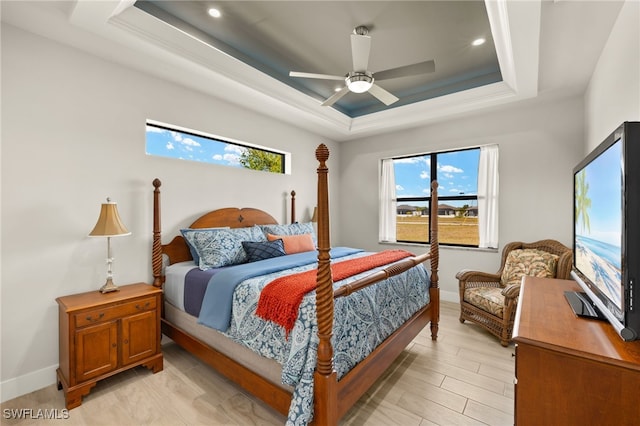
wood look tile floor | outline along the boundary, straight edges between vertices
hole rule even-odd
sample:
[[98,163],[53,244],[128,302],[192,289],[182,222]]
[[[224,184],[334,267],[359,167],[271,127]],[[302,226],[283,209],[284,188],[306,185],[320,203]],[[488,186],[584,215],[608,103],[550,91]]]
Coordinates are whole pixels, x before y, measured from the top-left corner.
[[[346,415],[341,425],[400,425],[404,426],[449,425],[512,425],[514,402],[514,345],[504,348],[497,339],[475,325],[458,321],[459,308],[456,303],[442,302],[438,342],[431,342],[429,327],[423,330],[389,369]],[[20,420],[7,418],[12,409],[31,409],[35,415],[38,409],[57,410],[61,414],[64,407],[63,393],[53,385],[1,404],[0,423],[8,425],[41,425],[49,423],[66,425],[283,425],[286,419],[255,399],[245,394],[237,387],[171,341],[163,344],[164,370],[155,375],[145,368],[140,367],[99,382],[79,407],[69,411],[67,419],[48,420],[29,418]]]

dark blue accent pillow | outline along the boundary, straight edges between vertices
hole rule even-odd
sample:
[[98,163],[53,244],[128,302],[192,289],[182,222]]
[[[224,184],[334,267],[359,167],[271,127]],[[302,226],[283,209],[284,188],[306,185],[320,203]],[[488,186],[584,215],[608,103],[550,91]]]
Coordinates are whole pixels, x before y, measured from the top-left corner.
[[253,262],[286,255],[282,238],[277,240],[266,242],[243,241],[242,245],[247,255],[247,262]]

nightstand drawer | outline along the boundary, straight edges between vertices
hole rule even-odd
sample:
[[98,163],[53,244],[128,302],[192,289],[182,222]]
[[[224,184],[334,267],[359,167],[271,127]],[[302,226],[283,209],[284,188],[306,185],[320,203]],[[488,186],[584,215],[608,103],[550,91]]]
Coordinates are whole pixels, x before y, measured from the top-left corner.
[[75,319],[75,327],[81,327],[120,318],[124,316],[146,311],[151,310],[156,308],[156,297],[149,297],[118,305],[88,311],[74,315]]

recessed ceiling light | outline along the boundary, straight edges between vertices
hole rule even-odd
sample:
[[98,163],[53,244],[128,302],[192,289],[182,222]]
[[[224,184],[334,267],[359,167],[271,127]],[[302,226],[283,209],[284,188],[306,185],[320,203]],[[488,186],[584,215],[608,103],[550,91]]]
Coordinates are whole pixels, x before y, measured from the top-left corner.
[[215,8],[209,8],[208,10],[208,14],[213,17],[215,18],[219,18],[221,15],[221,11]]
[[338,92],[342,90],[342,87],[335,87],[334,90],[336,92]]
[[479,39],[475,39],[472,43],[473,46],[479,46],[485,43],[486,42],[485,38],[477,38]]

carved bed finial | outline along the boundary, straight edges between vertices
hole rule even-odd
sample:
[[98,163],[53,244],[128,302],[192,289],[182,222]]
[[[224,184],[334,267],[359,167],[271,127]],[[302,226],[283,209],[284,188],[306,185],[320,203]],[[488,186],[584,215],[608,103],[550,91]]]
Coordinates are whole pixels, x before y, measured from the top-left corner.
[[296,194],[295,190],[292,190],[290,194],[291,196],[291,219],[290,217],[291,223],[295,223],[296,221],[296,200],[295,198]]
[[153,185],[157,190],[161,185],[161,183],[160,179],[156,178],[152,181]]
[[321,164],[321,166],[324,166],[324,163],[328,160],[329,156],[329,151],[328,147],[324,144],[321,144],[317,147],[316,152],[316,158]]

